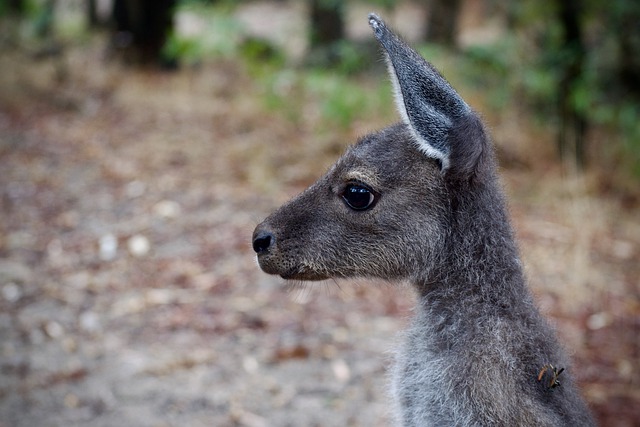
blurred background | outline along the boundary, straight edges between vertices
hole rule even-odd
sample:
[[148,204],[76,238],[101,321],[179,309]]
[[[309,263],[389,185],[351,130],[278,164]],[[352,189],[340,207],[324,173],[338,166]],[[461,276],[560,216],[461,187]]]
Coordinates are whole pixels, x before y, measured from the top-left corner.
[[640,3],[636,1],[522,0],[234,1],[158,0],[0,0],[0,426],[390,426],[387,370],[400,332],[411,314],[413,294],[406,286],[361,281],[312,283],[292,288],[258,270],[249,242],[253,228],[269,212],[317,179],[356,138],[397,121],[383,59],[368,29],[367,13],[375,10],[417,47],[485,118],[495,142],[514,223],[533,292],[575,361],[571,370],[602,426],[640,426]]

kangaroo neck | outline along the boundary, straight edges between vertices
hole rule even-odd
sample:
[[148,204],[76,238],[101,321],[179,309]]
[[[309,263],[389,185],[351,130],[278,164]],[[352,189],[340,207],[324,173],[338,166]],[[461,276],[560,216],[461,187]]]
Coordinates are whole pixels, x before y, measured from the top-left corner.
[[514,306],[524,303],[528,304],[531,299],[527,289],[518,250],[515,242],[503,198],[495,180],[491,180],[486,184],[477,186],[473,191],[462,191],[458,188],[453,188],[449,216],[450,220],[449,233],[435,267],[431,271],[429,278],[415,281],[421,301],[432,306],[445,303],[455,307],[462,303],[486,306],[487,310],[493,309],[497,312],[507,312]]

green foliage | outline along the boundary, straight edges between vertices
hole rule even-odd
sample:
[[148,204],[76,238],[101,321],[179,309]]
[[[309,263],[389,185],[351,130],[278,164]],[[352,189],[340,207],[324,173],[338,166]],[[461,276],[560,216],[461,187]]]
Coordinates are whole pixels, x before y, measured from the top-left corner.
[[8,3],[10,3],[6,0],[0,0],[0,18],[3,17],[10,12],[10,9]]
[[618,146],[621,151],[619,158],[621,165],[629,170],[635,177],[640,178],[640,122],[638,119],[640,116],[640,105],[636,102],[622,101],[618,103],[595,103],[591,112],[590,117],[594,123],[603,127],[612,135],[604,143],[614,147]]
[[[540,2],[532,0],[512,3],[515,20],[515,28],[494,45],[469,48],[465,53],[465,73],[470,76],[471,83],[482,88],[489,96],[490,104],[497,109],[508,107],[510,100],[518,99],[518,104],[534,113],[534,117],[546,125],[558,125],[559,88],[565,71],[577,53],[572,46],[565,46],[563,31],[557,17],[557,2]],[[583,2],[583,24],[586,49],[581,75],[571,84],[569,102],[572,109],[584,116],[589,123],[607,132],[611,137],[604,149],[610,152],[620,152],[619,156],[640,178],[640,100],[623,88],[616,71],[621,59],[618,51],[620,34],[616,30],[624,15],[635,11],[640,17],[640,3],[623,0],[614,0],[609,6],[597,1]]]
[[478,88],[490,88],[484,91],[484,95],[488,101],[490,106],[496,109],[500,109],[505,108],[512,95],[513,89],[509,83],[514,71],[513,62],[513,56],[515,39],[511,37],[505,37],[500,41],[493,45],[480,45],[471,47],[466,51],[462,66],[470,84]]
[[374,90],[358,85],[355,80],[340,75],[319,70],[305,75],[303,81],[303,87],[314,100],[319,103],[319,109],[321,120],[330,126],[338,126],[345,129],[359,119],[371,116],[375,110],[381,111],[381,101],[390,98],[385,95],[389,92],[386,87],[384,92]]
[[172,32],[169,37],[163,48],[162,57],[167,60],[176,60],[181,63],[193,64],[199,62],[204,55],[204,49],[202,43],[195,39],[189,38],[184,38],[177,36],[175,32]]
[[339,8],[342,6],[343,0],[317,0],[319,5],[324,9],[330,9]]
[[59,8],[55,1],[45,0],[22,0],[18,11],[12,10],[8,0],[0,0],[0,18],[5,19],[16,31],[14,35],[22,41],[32,42],[36,41],[51,44],[61,40],[82,40],[86,35],[86,16],[80,8],[66,8],[64,13],[59,13]]
[[386,85],[370,84],[365,77],[349,76],[320,69],[270,69],[260,77],[264,91],[262,97],[268,109],[283,114],[292,122],[302,125],[312,119],[311,124],[317,127],[319,132],[330,131],[336,128],[345,130],[358,121],[385,112],[389,113],[392,105],[391,92]]
[[187,65],[218,58],[233,58],[242,60],[253,79],[259,80],[262,91],[258,96],[263,100],[266,109],[283,115],[294,123],[312,125],[320,132],[335,129],[346,129],[358,120],[368,118],[382,111],[390,112],[392,104],[391,91],[376,78],[376,84],[369,83],[367,76],[359,76],[358,72],[371,65],[372,58],[378,58],[380,53],[373,42],[363,47],[344,40],[334,46],[339,59],[332,68],[309,66],[298,68],[286,64],[286,58],[282,50],[266,40],[250,36],[233,17],[229,4],[209,6],[202,0],[182,1],[177,11],[193,15],[208,24],[194,35],[185,35],[174,31],[163,50],[166,57]]
[[180,34],[177,30],[171,33],[163,49],[163,55],[165,59],[188,65],[192,65],[201,62],[207,58],[228,57],[235,56],[243,39],[243,32],[240,24],[229,13],[229,5],[223,4],[215,7],[207,6],[204,1],[191,0],[187,1],[182,0],[177,10],[178,13],[183,13],[204,26],[200,31],[189,34]]
[[252,37],[248,37],[239,46],[239,54],[251,64],[256,63],[278,67],[284,66],[285,60],[285,56],[283,52],[268,41],[263,39]]
[[[369,0],[367,3],[373,6],[378,6],[387,9],[391,9],[397,4],[397,0]],[[324,8],[336,8],[340,7],[344,4],[345,0],[319,0],[319,4]]]
[[307,53],[305,60],[305,65],[314,69],[320,68],[325,69],[329,68],[335,72],[347,75],[351,75],[359,73],[369,69],[371,60],[380,54],[377,46],[372,42],[355,42],[348,40],[342,40],[322,48],[316,48]]

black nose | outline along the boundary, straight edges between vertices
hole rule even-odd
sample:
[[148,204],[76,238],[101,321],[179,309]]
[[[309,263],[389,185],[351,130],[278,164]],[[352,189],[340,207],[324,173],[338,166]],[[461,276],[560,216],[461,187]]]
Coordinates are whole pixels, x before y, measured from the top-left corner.
[[271,247],[275,240],[275,238],[270,232],[264,231],[260,231],[254,235],[253,242],[253,248],[256,253],[262,253],[267,251]]

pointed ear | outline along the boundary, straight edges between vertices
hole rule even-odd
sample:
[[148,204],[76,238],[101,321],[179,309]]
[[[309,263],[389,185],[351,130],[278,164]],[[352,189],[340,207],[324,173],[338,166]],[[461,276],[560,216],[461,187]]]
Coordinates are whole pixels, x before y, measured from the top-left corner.
[[390,76],[394,85],[397,108],[403,120],[410,128],[421,151],[429,157],[440,160],[443,171],[450,168],[452,159],[462,153],[453,153],[453,147],[458,141],[451,141],[452,131],[473,112],[460,96],[440,74],[437,70],[389,29],[379,17],[372,13],[369,17],[369,22],[377,39],[385,50]]

